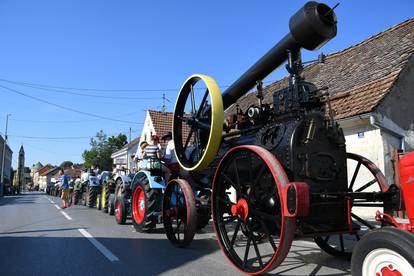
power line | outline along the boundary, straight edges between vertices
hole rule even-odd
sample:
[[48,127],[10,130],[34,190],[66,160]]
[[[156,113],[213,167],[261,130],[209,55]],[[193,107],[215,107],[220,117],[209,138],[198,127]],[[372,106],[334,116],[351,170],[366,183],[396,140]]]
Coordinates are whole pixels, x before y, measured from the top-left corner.
[[78,110],[68,107],[50,102],[24,93],[14,89],[8,87],[3,85],[0,85],[0,87],[7,90],[11,92],[31,99],[46,104],[65,110],[77,113],[84,115],[101,119],[106,120],[119,122],[131,124],[138,124],[135,122],[129,121],[116,119],[91,113]]
[[16,135],[15,135],[11,134],[7,136],[18,138],[35,139],[55,140],[68,140],[85,139],[89,139],[92,137],[86,136],[81,136],[75,137],[77,136],[58,137],[54,137],[36,136]]
[[177,88],[159,89],[106,89],[90,88],[68,87],[62,86],[58,86],[46,84],[33,83],[29,82],[21,81],[15,81],[4,79],[0,79],[2,81],[4,81],[17,84],[35,86],[45,88],[59,89],[70,90],[87,91],[108,92],[149,92],[176,91],[177,93],[178,89]]
[[96,97],[107,99],[113,99],[120,100],[118,99],[125,100],[153,100],[153,98],[145,97],[135,97],[115,96],[106,96],[94,94],[95,95],[82,93],[74,92],[59,90],[55,88],[40,87],[38,86],[27,84],[19,82],[11,81],[3,79],[0,79],[0,81],[6,82],[12,84],[35,89],[45,91],[53,92],[62,94],[66,94],[85,97],[98,98]]
[[[92,122],[99,121],[105,119],[99,119],[79,120],[36,120],[24,119],[20,119],[10,118],[9,120],[21,122],[40,123],[73,123]],[[113,118],[119,118],[136,114],[141,113],[141,111],[139,112],[133,112],[120,115],[116,116],[113,116]],[[138,122],[134,124],[144,125],[143,124],[145,123],[138,123]]]

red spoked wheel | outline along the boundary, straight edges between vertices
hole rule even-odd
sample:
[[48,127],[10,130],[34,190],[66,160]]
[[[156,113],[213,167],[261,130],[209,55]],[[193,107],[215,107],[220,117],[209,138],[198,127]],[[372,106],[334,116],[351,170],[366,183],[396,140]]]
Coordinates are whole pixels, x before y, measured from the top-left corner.
[[121,196],[115,200],[115,218],[117,223],[120,224],[125,224],[126,220],[126,214],[124,197],[122,196]]
[[197,214],[195,198],[191,187],[188,182],[182,179],[176,179],[169,182],[165,190],[163,200],[163,222],[167,237],[174,246],[179,247],[186,247],[192,242],[197,228]]
[[276,268],[285,258],[291,246],[296,228],[295,218],[284,216],[282,191],[288,183],[286,174],[274,155],[265,149],[257,146],[239,146],[228,151],[221,161],[216,171],[213,183],[212,200],[212,210],[214,226],[220,247],[229,261],[240,271],[252,275],[262,274]]
[[[369,231],[380,227],[376,222],[371,219],[375,217],[375,213],[378,208],[384,208],[385,213],[389,212],[384,206],[383,202],[372,202],[368,200],[349,200],[350,215],[349,220],[351,221],[353,230],[349,233],[317,237],[314,238],[315,243],[323,250],[327,253],[333,256],[346,259],[350,259],[352,255],[355,246],[363,235]],[[386,178],[378,167],[371,161],[359,155],[352,153],[347,153],[348,183],[348,192],[386,192],[389,188],[386,183]],[[367,215],[370,209],[366,209],[371,207],[371,215]]]

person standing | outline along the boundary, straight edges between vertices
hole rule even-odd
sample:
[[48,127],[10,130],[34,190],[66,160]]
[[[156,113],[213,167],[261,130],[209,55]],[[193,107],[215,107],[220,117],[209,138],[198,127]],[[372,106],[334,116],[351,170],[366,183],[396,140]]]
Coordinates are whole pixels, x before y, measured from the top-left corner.
[[161,138],[163,140],[168,142],[164,151],[164,160],[167,165],[168,170],[166,172],[166,176],[165,176],[167,183],[171,178],[175,178],[179,176],[180,166],[177,160],[175,153],[175,149],[174,142],[172,139],[172,134],[173,133],[169,132]]
[[61,208],[64,209],[68,207],[69,207],[69,203],[68,198],[69,200],[69,183],[70,177],[67,175],[65,173],[63,169],[60,169],[60,175],[61,175],[59,180],[61,184],[62,193],[61,194],[62,204],[63,204]]

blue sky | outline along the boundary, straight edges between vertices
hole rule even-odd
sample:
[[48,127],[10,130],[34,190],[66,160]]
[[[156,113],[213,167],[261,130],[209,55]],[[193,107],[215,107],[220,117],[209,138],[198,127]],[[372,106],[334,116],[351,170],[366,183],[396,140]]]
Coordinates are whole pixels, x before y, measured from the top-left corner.
[[[14,152],[13,168],[16,162],[19,146],[23,144],[26,151],[26,166],[37,162],[58,164],[64,160],[82,161],[81,152],[89,147],[89,138],[102,128],[107,134],[127,133],[131,126],[133,138],[139,136],[146,109],[161,109],[163,92],[172,103],[183,81],[192,73],[203,73],[213,76],[220,85],[229,85],[288,32],[288,19],[305,1],[146,1],[73,0],[69,1],[43,0],[33,1],[1,0],[0,8],[0,134],[4,132],[6,114],[11,113],[9,124],[9,142]],[[338,36],[317,52],[303,52],[304,60],[315,58],[319,52],[330,53],[344,49],[413,16],[414,5],[412,1],[342,1],[336,11],[338,18]],[[42,89],[14,84],[6,80],[66,87],[137,91],[113,91]],[[56,105],[80,111],[129,122],[119,122],[99,119],[60,108]],[[33,139],[20,136],[43,137],[79,137],[79,139]],[[267,79],[275,80],[286,74],[280,68]],[[23,96],[15,91],[55,104],[49,105]],[[167,102],[167,110],[172,111],[173,104]],[[328,4],[332,6],[337,2],[328,0]],[[73,93],[90,95],[81,96]]]

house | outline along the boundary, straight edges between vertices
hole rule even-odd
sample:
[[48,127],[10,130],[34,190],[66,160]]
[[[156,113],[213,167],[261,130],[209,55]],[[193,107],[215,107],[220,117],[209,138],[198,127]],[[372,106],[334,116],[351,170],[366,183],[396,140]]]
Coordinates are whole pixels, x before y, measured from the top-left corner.
[[72,179],[80,178],[83,171],[84,171],[85,167],[84,168],[83,164],[73,164],[73,165],[67,168],[65,168],[65,174],[66,174]]
[[[328,86],[332,109],[335,111],[334,117],[343,128],[346,139],[347,151],[362,155],[374,162],[386,176],[389,183],[393,183],[393,169],[392,158],[394,149],[412,150],[414,146],[414,56],[414,17],[386,30],[342,51],[327,55],[324,63],[313,63],[304,69],[302,75],[306,81],[310,81],[320,87]],[[225,111],[229,114],[235,112],[237,104],[244,112],[253,103],[257,102],[256,94],[252,93],[244,96]],[[272,94],[276,91],[287,86],[289,80],[285,78],[281,80],[271,84],[264,89],[264,103],[273,103]]]
[[139,138],[136,138],[129,143],[127,144],[119,150],[115,152],[111,155],[112,160],[113,158],[113,164],[118,168],[116,169],[126,168],[128,169],[134,167],[133,162],[133,157],[134,157],[138,147],[139,142]]
[[[4,187],[0,186],[0,196],[4,194],[3,191],[8,189],[11,185],[12,181],[11,175],[12,169],[11,170],[12,157],[12,153],[13,153],[10,147],[9,147],[6,142],[6,147],[4,159],[4,177],[3,175],[4,181]],[[5,140],[0,134],[0,184],[1,182],[1,177],[3,165],[3,152]]]
[[45,191],[48,184],[50,184],[52,179],[58,171],[59,171],[60,167],[53,167],[48,170],[40,174],[38,184],[39,182],[39,190]]
[[42,167],[38,170],[34,172],[32,177],[33,179],[34,189],[37,190],[42,190],[44,191],[46,187],[46,182],[44,185],[42,181],[41,175],[52,168],[54,167],[48,164]]

